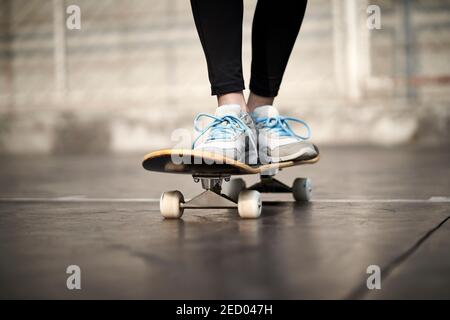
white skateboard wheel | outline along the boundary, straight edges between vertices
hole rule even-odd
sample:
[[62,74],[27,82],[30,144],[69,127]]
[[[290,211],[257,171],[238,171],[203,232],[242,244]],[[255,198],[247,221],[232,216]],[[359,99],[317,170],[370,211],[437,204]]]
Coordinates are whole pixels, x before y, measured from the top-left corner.
[[302,202],[306,202],[310,200],[312,191],[312,186],[311,179],[307,178],[296,178],[293,183],[292,190],[293,196],[296,201]]
[[228,196],[230,198],[235,201],[238,201],[239,193],[245,189],[246,185],[245,181],[241,178],[235,178],[237,179],[233,179],[224,186],[224,194]]
[[259,192],[254,190],[244,190],[239,193],[238,199],[238,212],[241,218],[250,218],[248,219],[257,218],[260,216],[262,207],[261,196]]
[[173,191],[169,191],[165,192],[161,195],[160,202],[160,210],[161,214],[164,218],[175,219],[179,218],[183,215],[184,208],[181,207],[181,203],[184,203],[184,198],[181,192],[177,190]]

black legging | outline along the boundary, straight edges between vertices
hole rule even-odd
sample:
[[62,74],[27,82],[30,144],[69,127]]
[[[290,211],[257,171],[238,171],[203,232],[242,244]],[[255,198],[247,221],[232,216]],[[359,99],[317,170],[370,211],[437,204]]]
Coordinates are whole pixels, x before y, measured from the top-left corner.
[[[266,97],[273,97],[277,95],[288,60],[300,28],[306,8],[307,0],[294,0],[290,1],[274,0],[258,0],[253,20],[252,31],[252,56],[250,90],[255,94]],[[228,93],[241,91],[245,89],[242,70],[242,36],[243,0],[190,0],[196,26],[207,61],[209,78],[211,85],[212,95],[222,95]]]

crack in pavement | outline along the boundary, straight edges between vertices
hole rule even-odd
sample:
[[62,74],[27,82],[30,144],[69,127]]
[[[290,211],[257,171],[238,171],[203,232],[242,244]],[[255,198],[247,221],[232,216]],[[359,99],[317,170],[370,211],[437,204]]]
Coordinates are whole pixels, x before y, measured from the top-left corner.
[[[401,264],[415,252],[419,249],[419,248],[429,237],[449,220],[450,216],[448,216],[443,220],[436,226],[428,231],[421,237],[408,249],[390,262],[385,266],[381,268],[381,273],[384,279],[387,279],[393,270]],[[345,299],[362,299],[370,291],[366,285],[366,281],[363,281],[363,284],[358,286],[350,292]]]

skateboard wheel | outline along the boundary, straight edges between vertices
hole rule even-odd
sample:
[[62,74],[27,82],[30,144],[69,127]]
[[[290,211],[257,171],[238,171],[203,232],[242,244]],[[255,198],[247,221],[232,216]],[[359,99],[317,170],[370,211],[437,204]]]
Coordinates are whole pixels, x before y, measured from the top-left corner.
[[171,191],[165,192],[161,195],[160,202],[160,210],[161,214],[164,218],[175,219],[179,218],[182,216],[184,209],[179,205],[184,202],[184,197],[180,191],[174,190],[176,191]]
[[296,201],[302,202],[306,202],[310,200],[312,191],[312,184],[310,179],[308,178],[298,178],[296,179],[295,179],[293,184],[292,189],[293,196]]
[[230,198],[235,201],[238,201],[239,193],[246,188],[246,184],[244,180],[241,178],[235,178],[237,179],[233,179],[224,186],[224,194],[228,196]]
[[257,218],[260,216],[262,207],[261,196],[259,192],[254,190],[244,190],[239,193],[238,200],[238,212],[241,218]]

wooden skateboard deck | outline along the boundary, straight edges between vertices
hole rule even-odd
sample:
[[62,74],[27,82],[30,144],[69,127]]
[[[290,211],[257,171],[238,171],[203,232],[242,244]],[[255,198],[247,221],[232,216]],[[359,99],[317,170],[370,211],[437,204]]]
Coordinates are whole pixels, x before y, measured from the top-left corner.
[[316,163],[320,157],[319,155],[311,159],[299,159],[275,163],[254,165],[250,165],[210,152],[188,149],[162,149],[150,153],[145,156],[142,164],[145,169],[152,171],[183,174],[189,174],[199,176],[213,176],[236,175],[254,174],[268,172],[293,166]]

